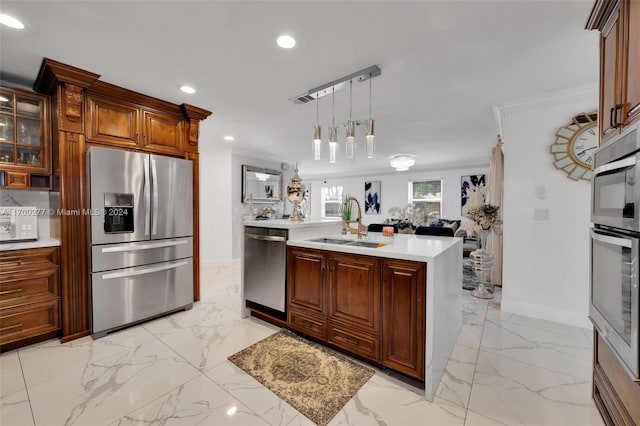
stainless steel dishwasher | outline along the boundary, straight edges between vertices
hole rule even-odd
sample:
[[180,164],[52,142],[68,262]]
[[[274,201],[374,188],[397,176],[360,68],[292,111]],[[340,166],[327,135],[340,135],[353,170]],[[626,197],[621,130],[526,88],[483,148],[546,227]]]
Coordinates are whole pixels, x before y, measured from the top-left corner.
[[286,281],[286,243],[288,234],[287,230],[281,229],[254,227],[245,227],[244,246],[244,288],[245,300],[285,313]]

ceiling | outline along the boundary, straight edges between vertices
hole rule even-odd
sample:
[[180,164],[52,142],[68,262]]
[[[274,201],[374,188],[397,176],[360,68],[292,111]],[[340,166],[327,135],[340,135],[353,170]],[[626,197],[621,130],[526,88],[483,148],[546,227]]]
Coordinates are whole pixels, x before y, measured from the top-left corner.
[[[416,169],[461,165],[487,164],[497,134],[492,105],[571,87],[598,84],[598,34],[583,29],[594,1],[310,1],[18,1],[2,0],[1,10],[25,22],[25,30],[0,29],[0,75],[3,80],[32,85],[44,56],[102,75],[102,80],[175,103],[187,103],[214,111],[206,123],[208,137],[200,145],[230,144],[222,136],[235,135],[231,151],[292,163],[297,160],[303,177],[390,172],[389,157],[400,152],[417,155]],[[376,126],[377,157],[364,159],[362,127],[358,127],[356,160],[345,159],[343,130],[340,135],[341,150],[336,164],[328,164],[327,129],[323,129],[323,160],[312,161],[311,143],[316,103],[297,105],[287,100],[315,87],[375,64],[382,68],[382,76],[372,79],[372,105]],[[368,118],[369,83],[353,83],[353,117],[360,119]],[[348,118],[348,89],[335,93],[336,123]],[[286,51],[276,46],[275,38],[284,32],[296,37],[297,47]],[[320,123],[327,126],[331,119],[331,96],[320,99]],[[196,87],[197,93],[189,96],[177,90],[183,83]]]

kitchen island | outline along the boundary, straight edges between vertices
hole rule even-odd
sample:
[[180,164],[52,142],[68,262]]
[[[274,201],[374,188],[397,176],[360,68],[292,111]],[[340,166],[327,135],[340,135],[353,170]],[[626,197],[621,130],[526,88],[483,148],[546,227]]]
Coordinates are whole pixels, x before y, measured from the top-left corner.
[[357,241],[356,236],[335,234],[317,238],[290,238],[288,242],[288,326],[293,329],[340,350],[344,350],[376,365],[396,371],[425,382],[425,399],[432,400],[462,326],[462,239],[455,238],[397,234],[393,237],[383,237],[378,233]]

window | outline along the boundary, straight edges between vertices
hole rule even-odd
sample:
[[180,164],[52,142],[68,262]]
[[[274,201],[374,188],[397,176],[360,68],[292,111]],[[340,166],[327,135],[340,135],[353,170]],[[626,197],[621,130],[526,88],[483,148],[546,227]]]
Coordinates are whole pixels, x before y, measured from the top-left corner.
[[322,217],[327,218],[331,218],[335,217],[340,218],[341,216],[340,208],[342,203],[343,191],[343,187],[334,185],[327,187],[321,187],[321,193]]
[[409,203],[414,205],[424,211],[428,219],[441,217],[442,195],[442,179],[433,180],[409,182]]

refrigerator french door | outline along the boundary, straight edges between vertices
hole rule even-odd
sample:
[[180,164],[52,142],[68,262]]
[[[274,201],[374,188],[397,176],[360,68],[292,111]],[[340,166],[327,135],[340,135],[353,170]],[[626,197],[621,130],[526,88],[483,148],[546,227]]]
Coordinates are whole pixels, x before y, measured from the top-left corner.
[[193,302],[193,228],[192,215],[193,185],[192,164],[187,160],[92,146],[87,153],[87,171],[90,204],[92,328],[94,337],[100,337],[110,331],[150,318],[180,309],[191,307]]

